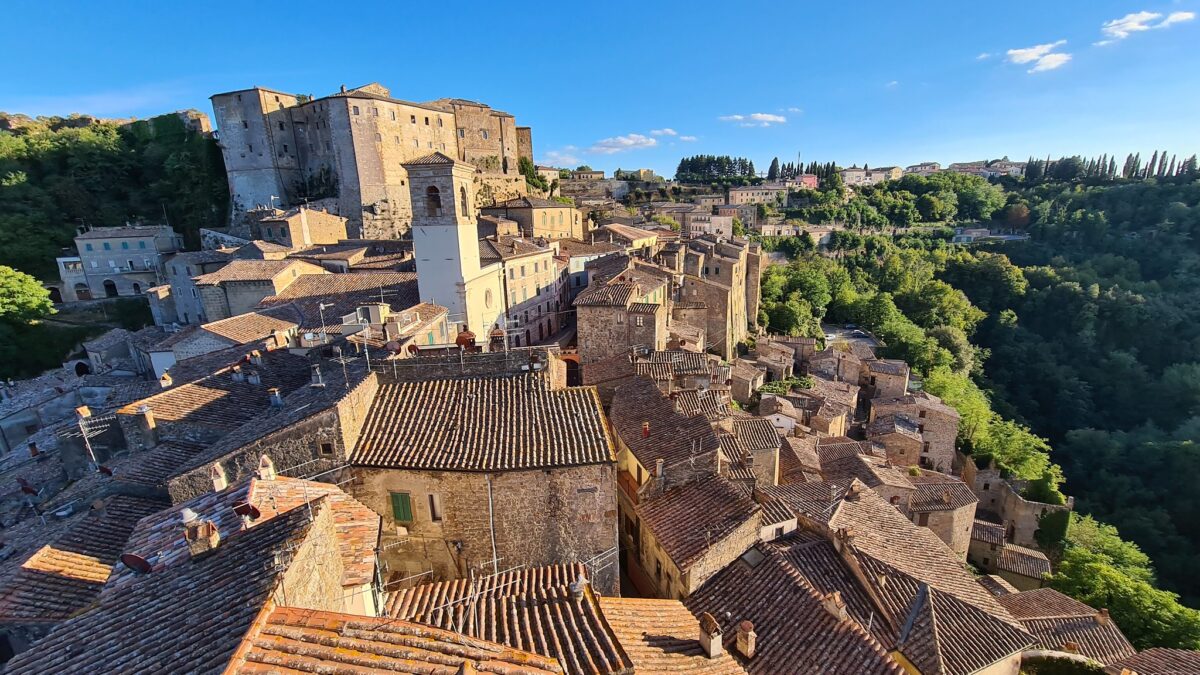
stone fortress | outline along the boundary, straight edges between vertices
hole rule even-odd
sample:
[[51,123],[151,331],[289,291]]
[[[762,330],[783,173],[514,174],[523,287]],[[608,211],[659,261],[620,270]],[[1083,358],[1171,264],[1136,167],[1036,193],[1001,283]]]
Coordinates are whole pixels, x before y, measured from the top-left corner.
[[373,83],[320,98],[286,93],[260,87],[217,94],[211,97],[229,183],[234,228],[245,227],[256,211],[312,203],[347,218],[351,236],[375,239],[398,238],[408,230],[413,215],[405,163],[438,151],[477,169],[473,179],[482,204],[527,195],[527,187],[517,165],[520,157],[532,158],[531,130],[517,125],[514,116],[479,103],[462,99],[441,99],[423,104],[395,99],[386,87]]

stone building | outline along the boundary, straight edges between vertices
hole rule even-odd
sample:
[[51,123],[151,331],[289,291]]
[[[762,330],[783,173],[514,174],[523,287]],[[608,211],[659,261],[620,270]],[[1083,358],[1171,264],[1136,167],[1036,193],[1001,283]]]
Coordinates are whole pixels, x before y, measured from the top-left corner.
[[282,212],[274,212],[254,222],[251,227],[251,234],[254,239],[278,244],[292,250],[297,250],[324,244],[335,244],[348,238],[346,218],[317,209],[311,209],[301,206]]
[[753,304],[757,316],[759,267],[755,261],[759,258],[755,247],[707,238],[689,240],[684,266],[684,275],[679,300],[705,303],[708,309],[706,329],[706,338],[711,348],[727,360],[736,355],[736,345],[747,337],[750,321],[749,304]]
[[947,474],[953,469],[955,461],[955,448],[958,432],[959,415],[956,410],[943,402],[937,397],[922,390],[894,398],[876,398],[871,400],[870,422],[889,414],[901,414],[916,422],[924,444],[921,455],[921,465]]
[[60,296],[65,302],[98,298],[139,295],[160,284],[164,274],[163,264],[165,259],[182,248],[182,238],[168,226],[127,225],[123,227],[100,227],[87,230],[74,237],[78,255],[58,259],[61,285]]
[[889,399],[904,396],[907,392],[910,367],[902,360],[871,359],[863,362],[864,371],[860,377],[860,385],[864,387],[869,398],[880,398]]
[[906,512],[916,525],[929,528],[962,559],[966,559],[970,545],[978,500],[970,488],[961,480],[934,472],[921,472],[917,475],[909,475],[908,480],[916,487],[907,504]]
[[761,204],[774,204],[781,203],[787,197],[787,188],[780,185],[761,185],[757,186],[731,187],[728,191],[728,197],[727,204],[732,205]]
[[262,88],[254,88],[218,94],[211,97],[227,172],[235,222],[246,222],[249,212],[259,207],[297,206],[305,199],[332,199],[334,212],[346,218],[352,235],[370,238],[395,238],[407,229],[413,215],[405,163],[436,151],[472,165],[472,181],[499,200],[526,193],[526,184],[517,167],[521,149],[532,150],[529,130],[519,134],[513,116],[480,103],[459,99],[441,99],[423,104],[392,98],[388,89],[376,83],[315,99]]
[[1019,545],[1006,540],[1005,525],[975,519],[972,524],[972,530],[967,559],[973,564],[988,573],[997,575],[1019,590],[1026,591],[1043,587],[1046,583],[1044,578],[1053,571],[1047,556],[1038,549]]
[[[870,440],[885,447],[888,459],[894,463],[905,467],[922,466],[927,460],[927,456],[922,456],[925,446],[923,435],[917,422],[903,414],[889,414],[876,417],[867,427],[867,435]],[[931,465],[924,468],[933,468]]]
[[[384,517],[385,528],[381,543],[389,573],[398,578],[432,569],[436,579],[466,578],[479,569],[587,560],[617,547],[616,456],[595,389],[561,387],[548,372],[530,374],[407,382],[382,377],[348,461],[355,479],[351,492]],[[617,590],[616,568],[610,568],[592,580],[606,595]]]
[[585,240],[589,235],[584,213],[569,204],[534,197],[522,196],[482,207],[480,212],[485,215],[498,216],[517,222],[526,237],[538,237],[551,240],[568,238],[578,240]]
[[633,263],[622,273],[606,281],[598,280],[577,296],[574,302],[579,340],[579,354],[583,366],[626,353],[635,346],[654,351],[665,350],[668,337],[668,324],[670,308],[670,281],[661,275]]
[[310,263],[294,260],[235,260],[213,272],[194,277],[193,282],[198,292],[203,316],[211,322],[251,312],[267,297],[278,295],[303,275],[329,275],[326,270]]
[[504,324],[510,345],[519,347],[537,344],[557,334],[562,324],[562,311],[566,306],[566,276],[562,274],[554,257],[554,249],[547,245],[545,240],[532,240],[519,236],[496,236],[480,239],[479,244],[481,264],[486,266],[498,261],[502,266],[502,277],[506,311]]
[[1011,481],[1003,477],[998,469],[993,466],[980,470],[972,459],[967,457],[962,460],[962,478],[974,491],[979,498],[979,510],[994,519],[1005,523],[1005,539],[1021,546],[1037,547],[1036,533],[1041,526],[1041,519],[1050,514],[1061,514],[1073,510],[1074,498],[1068,496],[1065,504],[1049,504],[1026,499],[1021,493],[1027,483],[1023,481]]

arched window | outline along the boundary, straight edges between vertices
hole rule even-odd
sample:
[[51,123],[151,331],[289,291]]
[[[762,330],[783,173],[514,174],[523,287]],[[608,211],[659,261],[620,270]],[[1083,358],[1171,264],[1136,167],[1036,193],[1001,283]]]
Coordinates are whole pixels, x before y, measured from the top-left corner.
[[426,215],[432,217],[436,217],[441,215],[441,201],[439,189],[435,186],[429,186],[426,190]]
[[470,211],[467,193],[464,186],[460,186],[460,216],[465,217],[470,217]]

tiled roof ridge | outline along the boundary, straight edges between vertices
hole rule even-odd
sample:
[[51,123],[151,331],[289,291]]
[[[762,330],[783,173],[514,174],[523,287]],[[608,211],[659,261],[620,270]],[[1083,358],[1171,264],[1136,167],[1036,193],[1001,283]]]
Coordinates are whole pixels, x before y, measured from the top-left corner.
[[928,638],[934,648],[931,655],[936,665],[936,669],[931,673],[947,673],[940,649],[941,640],[938,627],[937,613],[932,601],[932,595],[936,591],[923,582],[919,582],[918,593],[911,606],[897,640],[897,648],[910,644],[910,639],[914,637],[914,629],[920,615],[924,613],[928,615],[927,624],[931,634]]

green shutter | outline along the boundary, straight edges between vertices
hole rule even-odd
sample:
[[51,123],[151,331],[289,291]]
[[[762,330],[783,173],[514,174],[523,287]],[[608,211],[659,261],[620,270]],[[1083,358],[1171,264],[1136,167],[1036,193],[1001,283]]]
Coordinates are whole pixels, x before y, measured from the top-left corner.
[[413,522],[410,494],[406,493],[390,493],[392,505],[393,517],[396,522]]

